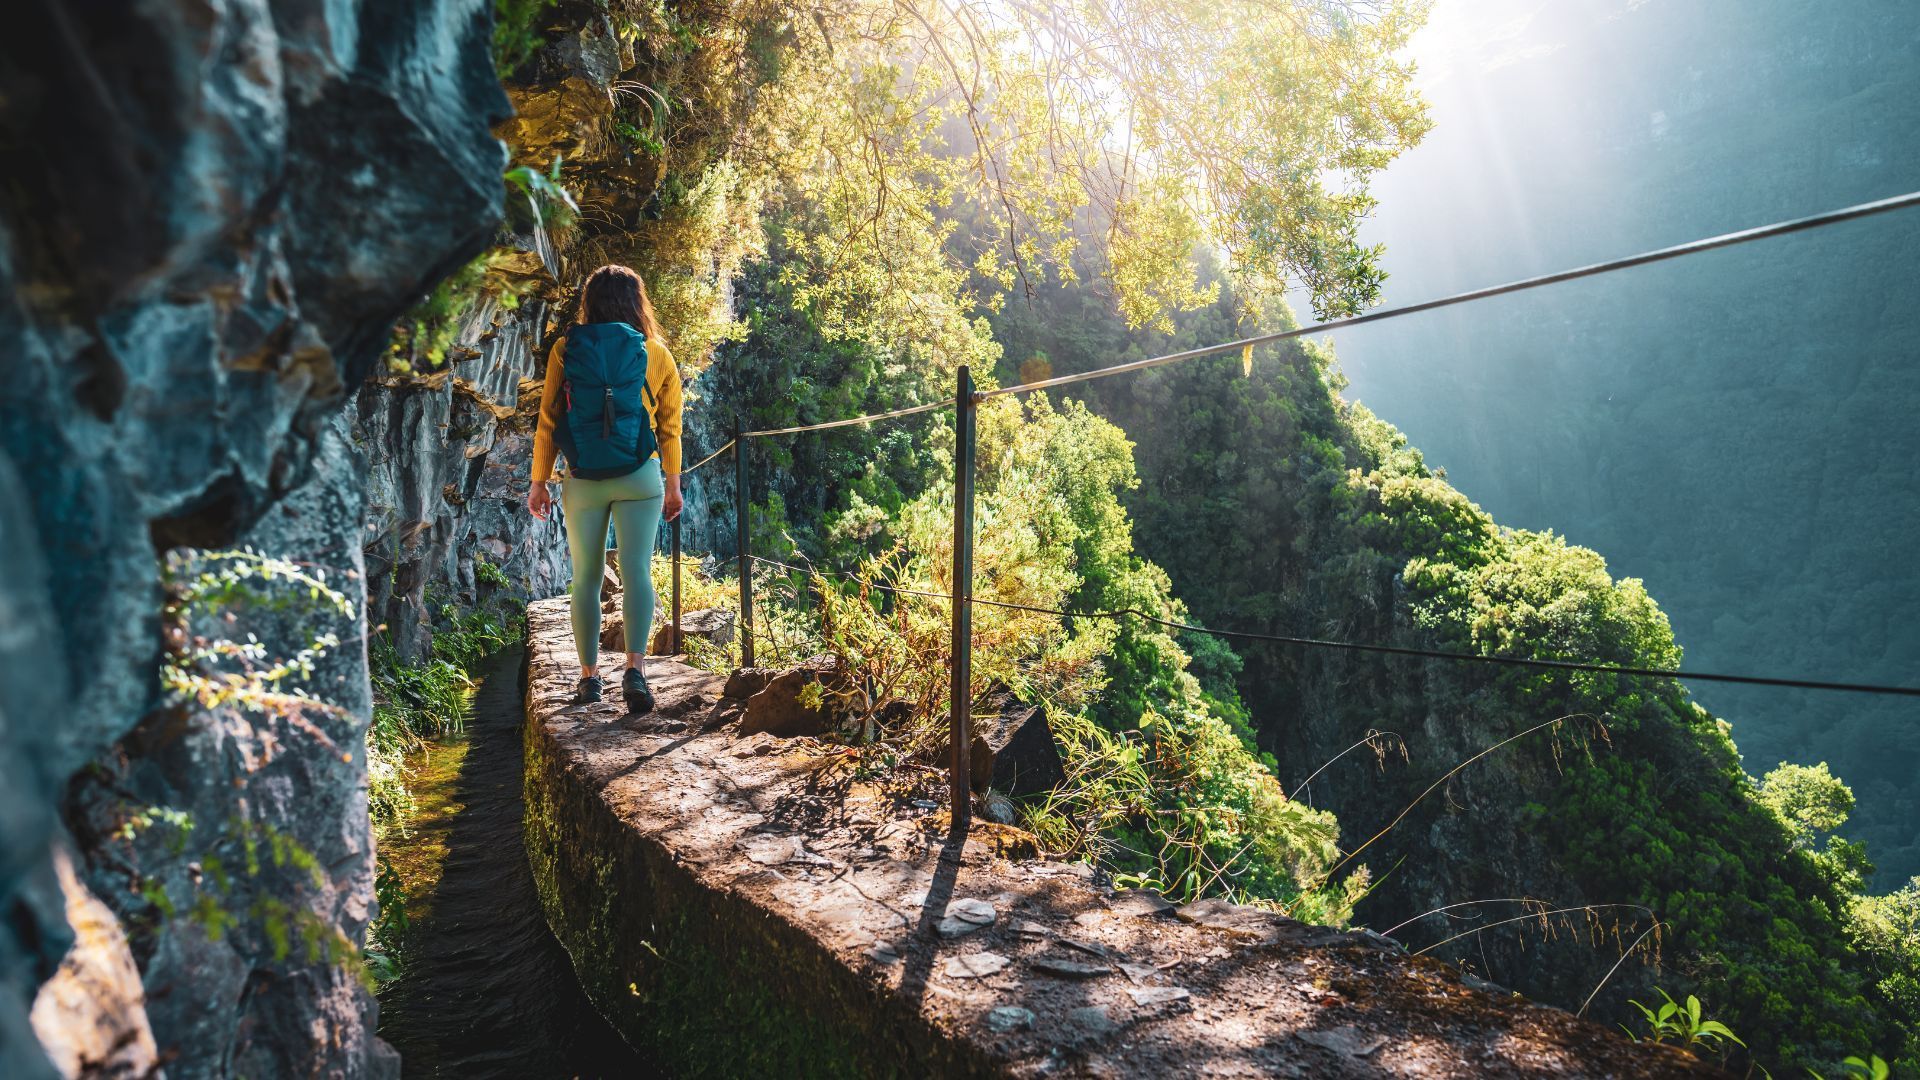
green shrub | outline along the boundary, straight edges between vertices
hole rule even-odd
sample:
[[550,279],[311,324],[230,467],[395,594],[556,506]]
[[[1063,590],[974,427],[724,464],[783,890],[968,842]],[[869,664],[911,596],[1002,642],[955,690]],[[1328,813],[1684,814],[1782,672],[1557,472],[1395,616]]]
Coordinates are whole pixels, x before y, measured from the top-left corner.
[[[1462,724],[1493,739],[1569,713],[1592,716],[1609,734],[1578,754],[1558,732],[1503,759],[1516,784],[1479,802],[1488,826],[1538,841],[1534,879],[1563,882],[1568,906],[1590,900],[1650,907],[1664,925],[1661,979],[1714,1004],[1779,1076],[1797,1064],[1830,1065],[1864,1047],[1904,1047],[1920,1016],[1899,951],[1852,913],[1870,906],[1856,893],[1865,855],[1776,803],[1745,772],[1724,723],[1695,706],[1677,683],[1633,677],[1361,658],[1276,644],[1234,643],[1242,667],[1235,681],[1263,745],[1315,757],[1287,763],[1300,776],[1371,728],[1402,730],[1419,768],[1371,778],[1362,801],[1382,823],[1430,776],[1459,758]],[[1340,400],[1329,349],[1292,343],[1245,360],[1203,360],[1075,386],[1135,438],[1143,484],[1127,500],[1141,544],[1168,572],[1180,598],[1204,625],[1532,658],[1674,668],[1682,657],[1666,618],[1638,581],[1614,579],[1602,558],[1553,534],[1500,530],[1395,430],[1362,406]],[[1180,318],[1168,339],[1135,338],[1092,298],[1044,286],[1031,306],[1008,306],[995,327],[1011,358],[1045,351],[1055,375],[1279,328],[1248,324],[1230,300]],[[1509,885],[1495,864],[1476,858],[1447,870],[1462,897],[1506,895]],[[1396,920],[1436,902],[1407,876],[1386,881],[1375,895]],[[1431,800],[1394,835],[1416,860],[1439,857],[1419,840],[1451,810]],[[1538,984],[1574,982],[1541,960]],[[1897,1072],[1914,1051],[1899,1048],[1887,1055]],[[1590,983],[1555,1003],[1576,1006]],[[1614,958],[1594,961],[1595,981]]]
[[[1246,713],[1228,683],[1204,692],[1181,645],[1163,628],[1134,619],[1077,619],[1001,605],[1060,610],[1136,609],[1174,620],[1185,616],[1160,569],[1133,555],[1130,524],[1118,496],[1134,483],[1130,448],[1116,428],[1074,404],[1056,409],[1043,400],[982,410],[973,573],[978,604],[972,616],[972,696],[977,702],[996,687],[1047,705],[1067,773],[1066,783],[1020,808],[1023,821],[1057,854],[1096,860],[1132,884],[1152,885],[1181,900],[1217,894],[1285,909],[1300,917],[1336,924],[1346,920],[1368,881],[1364,868],[1339,881],[1326,881],[1341,856],[1335,817],[1287,798],[1266,759],[1246,741]],[[842,518],[826,528],[843,554],[855,535],[879,544],[840,574],[756,574],[756,640],[763,656],[784,637],[800,644],[788,654],[825,650],[839,655],[856,675],[836,703],[855,741],[878,740],[867,760],[880,766],[936,756],[946,742],[950,614],[952,511],[950,484],[935,483],[891,512],[862,500],[848,500],[858,533]],[[690,604],[736,606],[728,588],[682,569]],[[912,719],[883,730],[877,716],[888,700],[908,702]]]

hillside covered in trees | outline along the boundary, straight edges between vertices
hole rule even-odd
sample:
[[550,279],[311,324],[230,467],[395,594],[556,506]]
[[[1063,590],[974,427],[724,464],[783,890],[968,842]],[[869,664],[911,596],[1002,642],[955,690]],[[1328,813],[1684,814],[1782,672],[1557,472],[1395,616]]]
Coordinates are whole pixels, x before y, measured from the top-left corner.
[[[1431,132],[1407,48],[1426,5],[1276,0],[1005,3],[497,0],[416,11],[117,14],[175,62],[146,64],[113,19],[40,10],[33,24],[71,63],[0,100],[10,146],[57,126],[51,104],[89,101],[85,140],[22,159],[0,261],[29,368],[6,392],[1,521],[33,569],[0,597],[46,632],[0,639],[8,673],[57,670],[85,692],[70,731],[0,725],[8,798],[22,803],[3,886],[21,898],[0,942],[7,1032],[27,1030],[24,1003],[67,954],[66,909],[87,911],[124,997],[97,996],[116,1055],[181,1073],[392,1075],[392,1053],[372,1034],[373,990],[400,1007],[428,850],[434,741],[458,732],[484,658],[517,640],[516,606],[564,587],[557,528],[523,514],[542,357],[578,311],[583,275],[609,261],[641,271],[688,383],[689,464],[740,430],[808,424],[949,399],[961,365],[992,389],[1367,310],[1382,301],[1387,254],[1364,233],[1380,173]],[[1785,1075],[1920,1065],[1920,884],[1868,883],[1873,851],[1842,832],[1855,795],[1823,766],[1744,762],[1724,721],[1671,680],[1322,650],[1184,631],[1178,624],[1462,653],[1671,669],[1683,655],[1657,593],[1558,533],[1505,528],[1348,389],[1329,345],[1298,341],[983,403],[978,412],[971,708],[1011,699],[1044,705],[1065,777],[1048,789],[980,802],[1047,853],[1182,902],[1219,896],[1328,926],[1365,927],[1491,982],[1710,1059]],[[829,653],[848,677],[808,699],[836,719],[830,739],[861,778],[919,777],[940,759],[949,688],[955,433],[946,410],[737,445],[749,489],[736,493],[729,458],[687,478],[688,607],[737,606],[732,557],[751,553],[760,661],[786,665]],[[65,176],[122,177],[136,195],[103,224]],[[47,715],[60,690],[9,677],[5,715]],[[1706,1003],[1680,1026],[1634,1008],[1666,994]],[[136,154],[107,139],[143,108],[161,118]],[[743,660],[738,642],[696,645],[691,660],[724,671]],[[748,502],[752,551],[735,551],[734,496]],[[70,245],[121,224],[137,246]],[[199,440],[204,415],[248,417]]]
[[[1605,553],[1615,569],[1648,582],[1699,670],[1778,670],[1848,681],[1903,682],[1920,661],[1920,628],[1904,615],[1920,601],[1898,539],[1920,527],[1908,464],[1920,451],[1920,433],[1904,418],[1920,386],[1913,293],[1920,220],[1902,215],[1570,286],[1523,299],[1355,330],[1338,341],[1353,394],[1393,420],[1470,496],[1505,523],[1554,530]],[[1502,1],[1435,10],[1436,27],[1455,48],[1427,73],[1437,130],[1375,185],[1383,205],[1364,233],[1386,247],[1387,302],[1399,303],[1913,190],[1920,175],[1920,10],[1907,3],[1630,5],[1586,0],[1552,6]],[[1755,772],[1786,761],[1827,762],[1860,796],[1844,835],[1868,843],[1884,889],[1920,874],[1920,713],[1909,700],[1699,685],[1700,700],[1735,723],[1734,739]]]
[[[1468,768],[1358,859],[1379,875],[1356,917],[1382,929],[1447,905],[1520,897],[1475,922],[1417,924],[1399,932],[1420,947],[1483,923],[1509,922],[1440,946],[1442,953],[1494,979],[1575,1008],[1604,983],[1593,1007],[1628,1017],[1627,998],[1656,999],[1655,986],[1699,993],[1771,1062],[1837,1060],[1847,1045],[1911,1037],[1911,890],[1891,881],[1886,899],[1864,899],[1868,852],[1835,837],[1854,797],[1825,773],[1741,761],[1720,722],[1671,685],[1322,655],[1073,621],[1040,629],[1009,620],[981,631],[982,641],[1020,641],[1036,651],[1014,661],[1046,669],[1049,631],[1064,658],[1089,655],[1079,638],[1110,634],[1085,711],[1104,731],[1152,733],[1173,687],[1191,684],[1201,711],[1240,734],[1292,796],[1335,811],[1349,846],[1388,826],[1436,777],[1507,738],[1562,720]],[[1134,606],[1234,629],[1635,666],[1676,667],[1682,654],[1662,612],[1638,581],[1615,581],[1601,557],[1553,535],[1508,532],[1450,487],[1390,425],[1338,396],[1345,384],[1329,352],[1290,346],[1240,364],[1233,356],[1066,390],[1092,411],[1039,409],[1024,424],[1080,426],[1075,443],[1101,445],[1102,417],[1129,438],[1127,459],[1090,472],[1057,436],[983,442],[982,454],[1031,484],[1053,462],[1080,486],[1053,491],[1116,550],[1129,520],[1134,581],[1164,583],[1141,593],[1086,544],[1087,529],[1033,522],[1030,487],[1008,508],[982,511],[982,547],[1029,536],[1010,558],[1033,559],[1051,543],[1066,579],[1029,594],[986,560],[976,585],[1007,599],[1082,611]],[[887,426],[753,443],[756,553],[911,585],[942,586],[940,523],[948,454],[938,422],[918,417]],[[1095,206],[1079,214],[1068,272],[1013,285],[987,312],[996,383],[1007,385],[1236,338],[1292,318],[1250,297],[1196,245],[1189,280],[1157,309],[1129,308],[1102,246],[1115,224]],[[939,390],[887,375],[888,350],[826,327],[786,276],[778,223],[769,260],[748,269],[739,294],[749,332],[701,382],[710,400],[751,427],[787,426],[914,403]],[[1245,836],[1228,828],[1206,869],[1129,859],[1124,838],[1104,852],[1115,867],[1178,892],[1187,881],[1230,890],[1260,876],[1250,862],[1213,873]],[[953,264],[962,266],[997,234],[992,217],[966,202],[942,209]],[[1346,756],[1302,792],[1294,785],[1375,732],[1375,750]],[[992,465],[983,474],[982,507],[1001,505]],[[913,553],[902,567],[872,563],[873,552]],[[731,523],[724,488],[708,506]],[[1633,956],[1609,984],[1604,976],[1625,951]],[[707,546],[732,553],[724,526]],[[1163,638],[1159,652],[1129,639]]]

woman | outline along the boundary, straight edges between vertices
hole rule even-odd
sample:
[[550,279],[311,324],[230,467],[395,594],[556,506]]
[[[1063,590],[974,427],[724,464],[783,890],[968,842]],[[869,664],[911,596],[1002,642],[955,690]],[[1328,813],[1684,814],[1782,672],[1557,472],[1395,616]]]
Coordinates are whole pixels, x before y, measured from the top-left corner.
[[567,462],[561,497],[572,571],[571,600],[572,627],[581,668],[576,700],[583,703],[600,701],[603,684],[597,671],[601,618],[600,593],[609,518],[616,532],[628,653],[622,693],[630,713],[650,712],[654,704],[644,676],[644,656],[656,602],[651,576],[652,551],[660,520],[673,520],[681,511],[682,384],[640,277],[627,267],[609,264],[592,273],[583,292],[581,320],[556,342],[549,355],[534,448],[528,507],[535,517],[546,521],[553,505],[549,484],[558,450]]

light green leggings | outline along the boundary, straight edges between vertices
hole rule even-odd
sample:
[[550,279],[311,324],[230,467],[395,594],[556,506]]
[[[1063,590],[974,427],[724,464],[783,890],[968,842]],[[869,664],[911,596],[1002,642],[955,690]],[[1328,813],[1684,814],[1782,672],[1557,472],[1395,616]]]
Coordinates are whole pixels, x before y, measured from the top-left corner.
[[582,668],[597,666],[601,623],[600,589],[605,559],[605,542],[610,517],[616,534],[627,651],[646,653],[657,599],[651,577],[651,560],[663,507],[663,482],[659,460],[654,457],[633,473],[607,480],[565,479],[561,497],[573,578],[570,592],[572,629]]

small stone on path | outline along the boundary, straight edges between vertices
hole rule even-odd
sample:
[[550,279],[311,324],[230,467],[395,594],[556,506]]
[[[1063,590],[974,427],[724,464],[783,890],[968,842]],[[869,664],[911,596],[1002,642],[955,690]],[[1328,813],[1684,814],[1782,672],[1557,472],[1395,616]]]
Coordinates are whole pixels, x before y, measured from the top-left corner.
[[1119,1026],[1109,1016],[1105,1008],[1098,1006],[1090,1006],[1074,1009],[1068,1013],[1068,1021],[1092,1035],[1105,1035],[1118,1030]]
[[1120,914],[1141,917],[1157,916],[1175,910],[1175,905],[1156,892],[1143,889],[1131,889],[1118,892],[1109,906],[1112,911]]
[[964,898],[952,901],[947,907],[943,917],[937,924],[937,930],[942,936],[957,937],[968,934],[993,924],[997,917],[997,910],[991,902],[975,898]]
[[1234,936],[1271,945],[1281,940],[1282,935],[1276,923],[1276,917],[1264,911],[1214,898],[1208,898],[1180,906],[1174,913],[1180,920],[1194,925],[1224,932]]
[[986,1020],[987,1026],[993,1031],[1003,1033],[1032,1026],[1035,1020],[1035,1014],[1027,1008],[1016,1006],[999,1006],[989,1011]]
[[1057,939],[1061,945],[1105,959],[1111,957],[1111,951],[1096,943],[1062,937]]
[[1304,1042],[1350,1057],[1362,1057],[1370,1055],[1386,1044],[1386,1038],[1366,1034],[1350,1024],[1322,1031],[1310,1031],[1299,1033],[1294,1036]]
[[1110,969],[1103,965],[1088,964],[1043,957],[1030,961],[1030,966],[1036,971],[1046,974],[1064,978],[1090,978],[1109,973]]
[[950,958],[943,971],[950,978],[978,978],[995,974],[1004,969],[1010,962],[1008,958],[999,954],[988,952],[983,952]]
[[838,902],[822,899],[811,904],[801,903],[796,906],[809,908],[822,923],[842,929],[848,929],[877,924],[889,929],[905,926],[905,919],[898,914],[884,909],[875,910],[873,906],[854,900],[842,900]]
[[1148,987],[1144,988],[1130,988],[1126,992],[1137,1006],[1146,1006],[1162,1004],[1188,999],[1191,995],[1187,989],[1175,987]]

